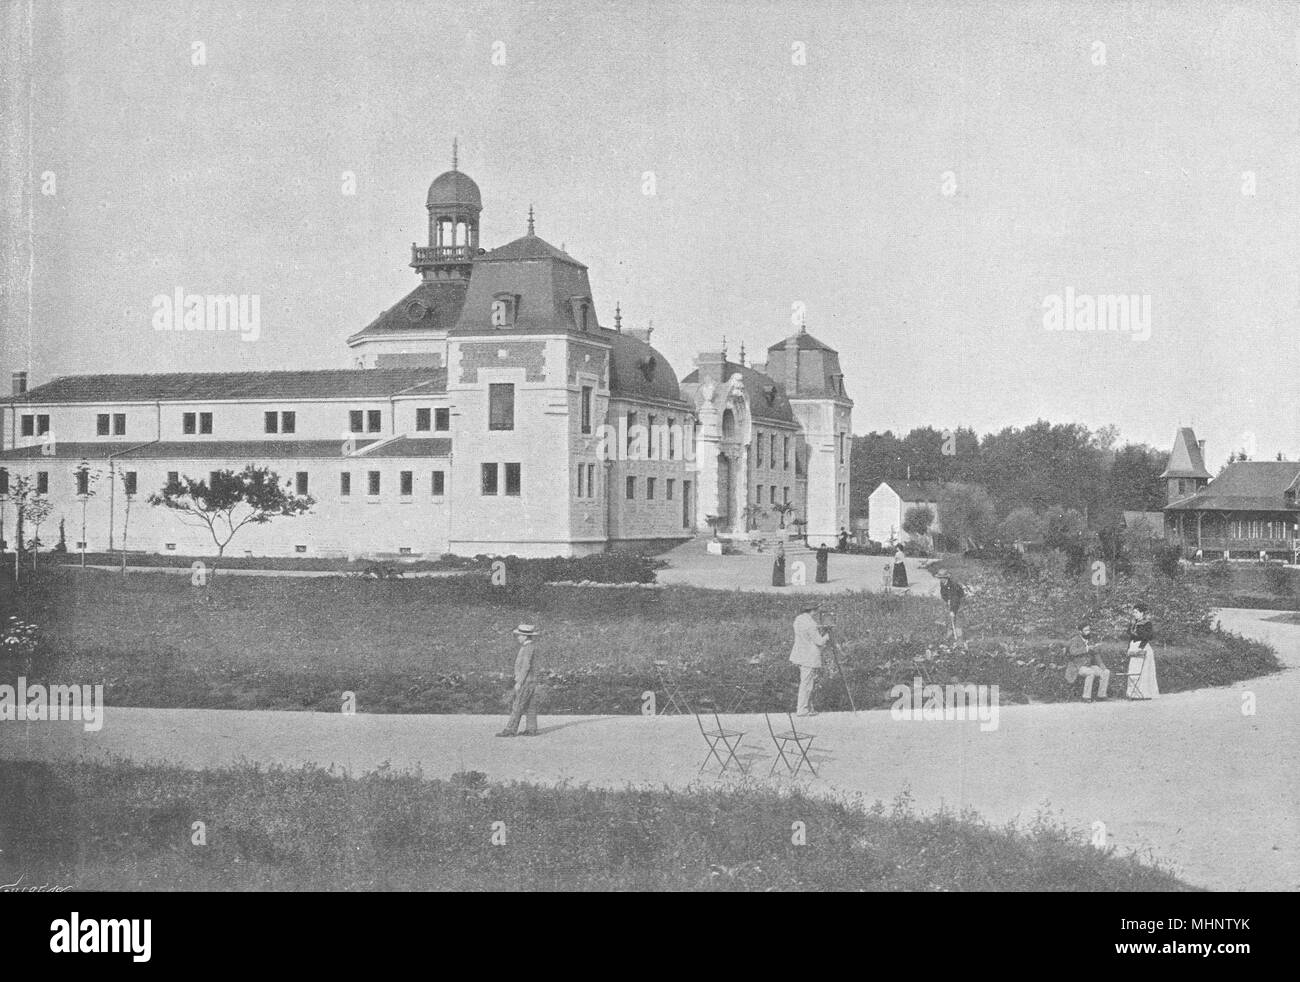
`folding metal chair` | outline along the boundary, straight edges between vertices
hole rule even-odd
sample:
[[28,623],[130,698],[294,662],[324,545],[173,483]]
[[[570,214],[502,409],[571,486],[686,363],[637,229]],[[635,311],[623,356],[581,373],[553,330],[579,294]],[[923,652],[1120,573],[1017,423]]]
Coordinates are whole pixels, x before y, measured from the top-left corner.
[[[747,773],[746,768],[736,755],[745,732],[724,729],[720,721],[716,708],[711,708],[715,721],[713,730],[707,728],[699,712],[692,710],[700,730],[709,748],[700,769],[701,774],[709,762],[710,758],[717,760],[721,766],[719,776],[726,772],[729,765],[734,762],[743,775]],[[720,743],[729,751],[725,761],[716,748]]]
[[[1113,673],[1112,678],[1122,680],[1126,697],[1130,699],[1146,699],[1151,697],[1142,690],[1142,676],[1146,666],[1147,659],[1154,656],[1153,647],[1149,644],[1142,647],[1136,670],[1119,673]],[[1133,656],[1127,656],[1131,668]]]
[[[798,732],[791,714],[787,713],[790,728],[788,732],[778,733],[773,729],[769,715],[765,713],[764,717],[778,753],[778,758],[774,758],[768,777],[772,776],[778,761],[784,762],[793,776],[797,776],[799,769],[806,763],[815,778],[819,776],[807,754],[816,735]],[[785,746],[793,742],[799,751],[800,758],[793,767],[786,756]]]
[[666,696],[665,704],[656,715],[667,715],[670,709],[674,709],[679,714],[685,714],[691,711],[686,704],[685,698],[680,689],[669,677],[667,671],[667,661],[655,661],[654,664],[659,683]]

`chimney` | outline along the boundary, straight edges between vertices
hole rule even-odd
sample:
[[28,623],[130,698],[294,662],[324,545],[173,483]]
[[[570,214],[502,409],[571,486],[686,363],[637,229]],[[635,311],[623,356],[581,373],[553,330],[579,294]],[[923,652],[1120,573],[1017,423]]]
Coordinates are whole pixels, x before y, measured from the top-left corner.
[[24,371],[14,372],[12,376],[12,395],[17,396],[25,394],[27,390],[28,373]]
[[785,376],[784,383],[788,396],[792,397],[796,395],[798,384],[798,372],[799,354],[798,341],[794,336],[785,341]]
[[696,360],[699,371],[700,384],[711,381],[716,385],[720,385],[724,381],[723,377],[725,364],[725,355],[721,351],[700,353]]

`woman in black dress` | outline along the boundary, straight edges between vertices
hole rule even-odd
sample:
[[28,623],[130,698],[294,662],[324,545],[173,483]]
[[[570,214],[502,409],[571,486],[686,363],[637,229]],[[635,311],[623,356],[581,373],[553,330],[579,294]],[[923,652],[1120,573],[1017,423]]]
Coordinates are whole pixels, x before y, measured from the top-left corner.
[[894,557],[894,562],[892,576],[892,585],[897,588],[907,589],[909,585],[904,561],[905,555],[901,543],[897,548]]

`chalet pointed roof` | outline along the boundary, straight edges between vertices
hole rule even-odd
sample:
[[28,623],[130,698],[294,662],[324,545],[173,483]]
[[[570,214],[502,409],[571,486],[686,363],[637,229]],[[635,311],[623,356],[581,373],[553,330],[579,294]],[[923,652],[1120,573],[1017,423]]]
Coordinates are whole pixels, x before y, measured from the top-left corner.
[[1172,449],[1162,478],[1202,478],[1208,480],[1211,476],[1205,466],[1202,452],[1192,427],[1182,427],[1177,431]]

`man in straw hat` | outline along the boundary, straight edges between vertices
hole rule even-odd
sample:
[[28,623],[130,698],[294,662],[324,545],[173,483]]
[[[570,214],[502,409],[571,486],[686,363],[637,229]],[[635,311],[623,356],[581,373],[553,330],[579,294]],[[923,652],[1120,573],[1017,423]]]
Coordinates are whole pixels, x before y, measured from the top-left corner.
[[[538,736],[538,727],[535,709],[536,685],[534,640],[540,633],[533,624],[520,623],[512,633],[519,645],[515,661],[515,685],[510,718],[504,729],[498,733],[497,737]],[[526,715],[526,727],[522,733],[517,733],[520,722]]]
[[800,606],[800,613],[794,620],[794,641],[789,660],[799,666],[800,672],[797,707],[797,716],[816,716],[811,704],[814,686],[823,666],[822,649],[830,640],[830,635],[823,631],[814,614],[821,605],[809,599]]

